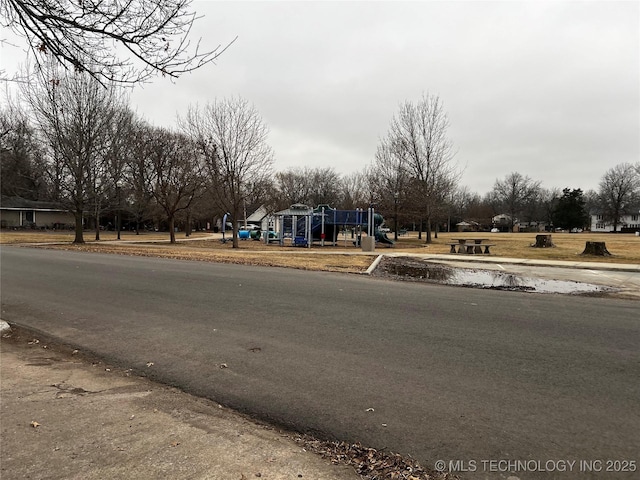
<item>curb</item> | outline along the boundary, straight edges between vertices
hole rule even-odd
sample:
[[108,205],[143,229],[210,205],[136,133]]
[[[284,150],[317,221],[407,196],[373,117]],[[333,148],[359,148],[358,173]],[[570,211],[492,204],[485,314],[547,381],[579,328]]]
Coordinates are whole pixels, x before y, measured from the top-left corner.
[[379,254],[376,258],[366,271],[365,273],[370,276],[377,267],[384,256],[384,254]]

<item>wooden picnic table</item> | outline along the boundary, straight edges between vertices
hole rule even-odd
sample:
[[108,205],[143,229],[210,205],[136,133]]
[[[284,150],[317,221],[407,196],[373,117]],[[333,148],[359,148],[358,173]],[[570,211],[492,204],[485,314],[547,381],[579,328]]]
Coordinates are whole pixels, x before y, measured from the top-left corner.
[[[481,238],[460,238],[454,239],[454,243],[447,243],[450,247],[450,253],[477,254],[490,254],[490,247],[495,246],[495,244],[482,243],[489,239]],[[456,251],[456,246],[459,249]]]

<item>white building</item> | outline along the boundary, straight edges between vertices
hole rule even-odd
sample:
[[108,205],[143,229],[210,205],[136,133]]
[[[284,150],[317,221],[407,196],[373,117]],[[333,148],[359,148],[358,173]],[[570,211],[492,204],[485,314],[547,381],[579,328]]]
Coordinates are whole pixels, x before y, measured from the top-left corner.
[[[618,224],[618,231],[630,229],[631,230],[640,231],[640,212],[636,214],[623,215]],[[603,220],[603,215],[595,214],[591,214],[591,232],[598,232],[602,233],[613,232],[613,223]]]

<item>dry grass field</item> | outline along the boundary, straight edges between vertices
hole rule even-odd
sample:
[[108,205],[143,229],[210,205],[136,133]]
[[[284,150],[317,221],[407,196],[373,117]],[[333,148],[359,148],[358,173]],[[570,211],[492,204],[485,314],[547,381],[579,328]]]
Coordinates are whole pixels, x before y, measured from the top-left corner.
[[[448,243],[460,238],[480,238],[487,239],[486,243],[495,244],[491,249],[491,254],[496,256],[503,257],[548,260],[556,260],[640,264],[640,237],[630,234],[573,233],[553,233],[552,238],[555,248],[532,248],[531,245],[535,243],[536,233],[482,233],[478,234],[460,233],[453,233],[439,234],[437,239],[428,247],[429,253],[449,253]],[[587,241],[605,242],[608,250],[612,255],[608,257],[581,255]],[[413,236],[406,240],[402,240],[398,246],[419,241]]]
[[[50,232],[8,231],[0,231],[0,244],[35,244],[50,243],[45,247],[70,250],[218,262],[358,273],[366,270],[371,263],[371,254],[360,254],[361,250],[353,246],[351,239],[341,240],[337,246],[314,246],[310,249],[281,246],[248,240],[240,240],[240,249],[233,249],[230,242],[224,244],[210,235],[202,232],[195,233],[189,241],[170,246],[167,233],[145,233],[138,236],[129,232],[121,232],[122,243],[116,243],[115,232],[101,232],[101,240],[95,243],[93,232],[85,232],[86,245],[73,245],[73,232]],[[375,254],[390,252],[404,252],[434,254],[449,254],[450,247],[446,244],[456,239],[480,237],[495,245],[491,248],[492,256],[531,259],[640,264],[640,237],[630,234],[553,233],[551,237],[556,247],[543,249],[530,247],[535,241],[536,233],[484,233],[480,234],[456,233],[441,233],[428,245],[413,232],[399,240],[393,247],[377,245]],[[602,257],[581,255],[587,241],[604,241],[612,256]],[[178,240],[184,239],[184,234],[178,234]]]

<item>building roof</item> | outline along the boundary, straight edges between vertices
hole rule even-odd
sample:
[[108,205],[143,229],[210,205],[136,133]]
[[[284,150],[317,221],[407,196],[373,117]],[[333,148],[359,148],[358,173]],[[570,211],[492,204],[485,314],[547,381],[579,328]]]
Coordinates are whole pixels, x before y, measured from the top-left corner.
[[280,211],[275,213],[276,216],[297,216],[312,215],[314,210],[306,205],[300,204],[293,204],[288,209]]
[[252,214],[247,217],[247,222],[259,222],[263,220],[268,214],[268,212],[265,206],[263,205],[262,205],[256,209]]
[[68,211],[64,208],[59,204],[53,202],[37,201],[27,199],[17,196],[14,197],[2,196],[0,200],[0,209],[7,210],[25,210],[48,211]]

